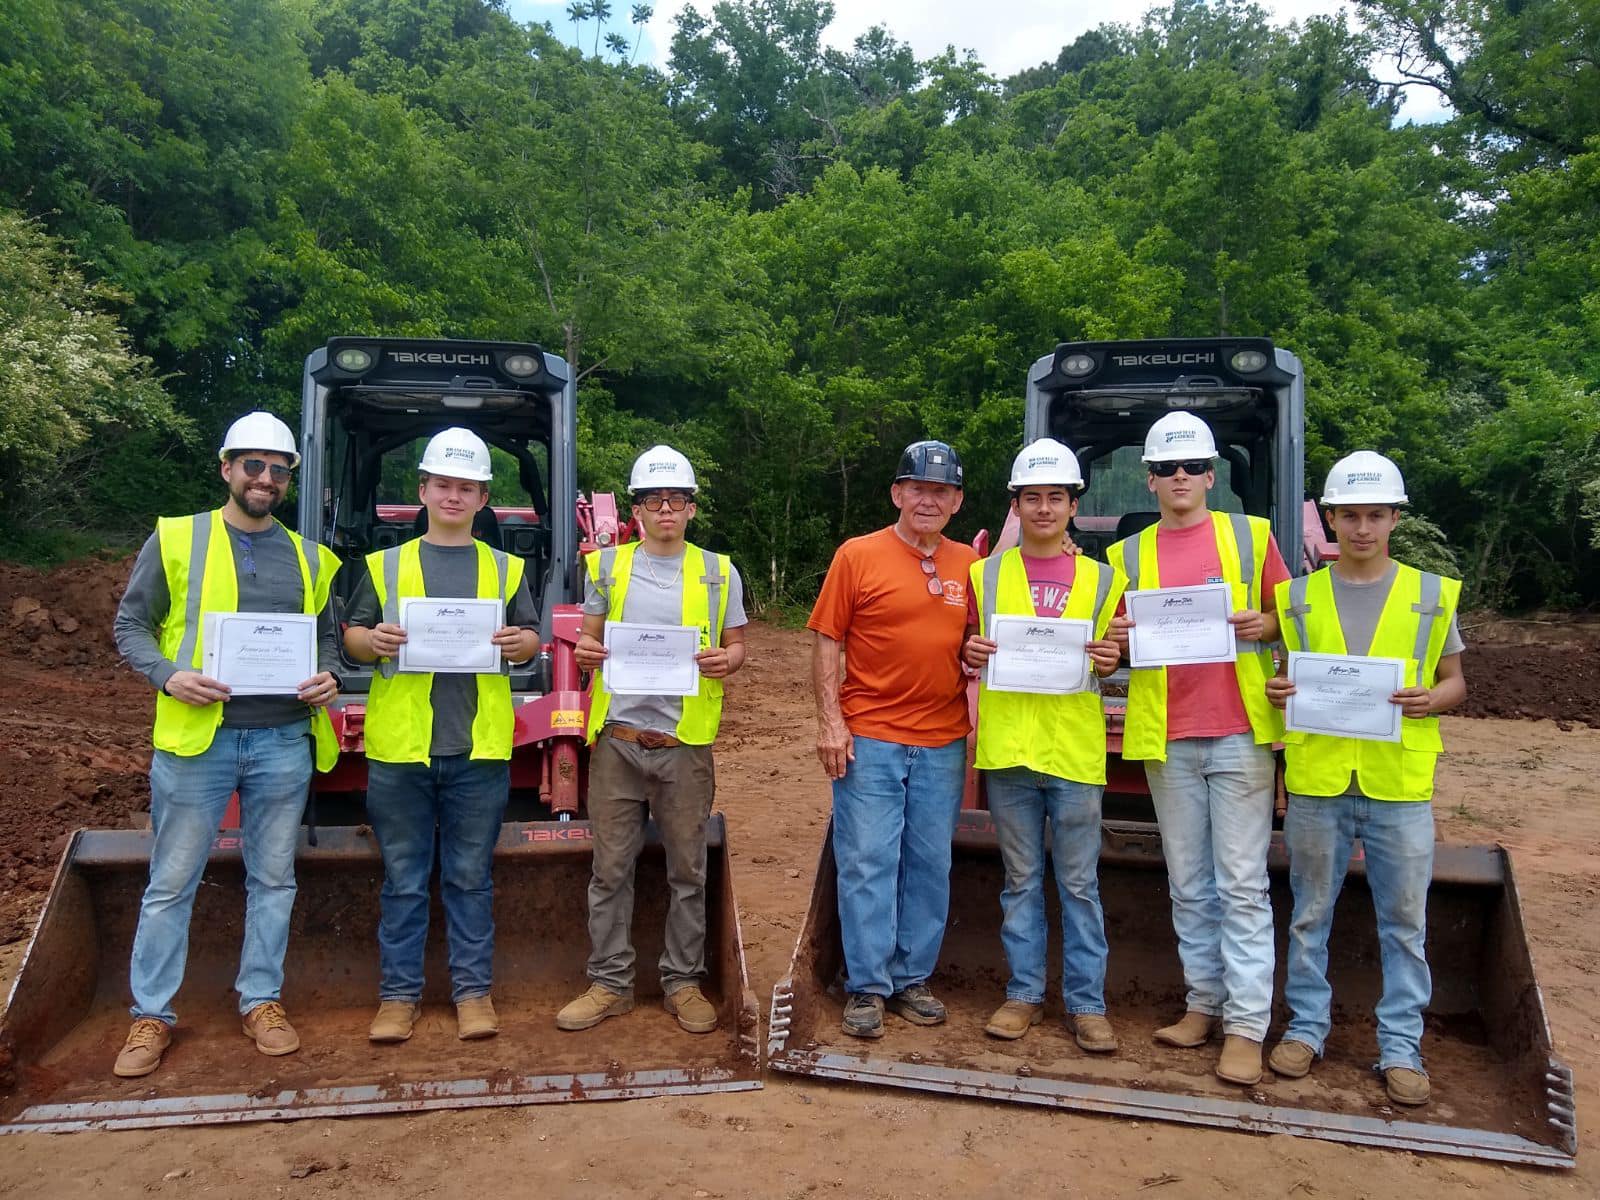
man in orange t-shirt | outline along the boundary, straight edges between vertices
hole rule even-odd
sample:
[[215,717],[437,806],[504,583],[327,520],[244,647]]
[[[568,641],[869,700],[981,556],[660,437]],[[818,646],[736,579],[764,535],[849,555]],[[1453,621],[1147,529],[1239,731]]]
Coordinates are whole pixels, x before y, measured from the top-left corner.
[[[963,790],[969,726],[965,682],[958,656],[965,627],[968,571],[976,556],[970,548],[944,538],[941,532],[963,501],[963,472],[959,457],[943,442],[921,440],[905,449],[890,493],[900,518],[888,528],[849,540],[837,551],[807,626],[815,632],[813,678],[819,714],[818,755],[834,787],[833,836],[847,991],[843,1030],[854,1037],[881,1037],[884,1007],[918,1025],[943,1023],[946,1010],[925,984],[936,964],[948,914],[951,844]],[[846,663],[841,685],[841,649]]]

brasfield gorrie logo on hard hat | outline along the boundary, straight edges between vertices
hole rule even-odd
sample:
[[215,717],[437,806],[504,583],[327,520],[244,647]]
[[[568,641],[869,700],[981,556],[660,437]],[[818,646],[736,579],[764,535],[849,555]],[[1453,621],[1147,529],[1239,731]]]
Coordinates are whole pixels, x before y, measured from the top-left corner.
[[1376,484],[1382,482],[1382,476],[1377,472],[1360,471],[1347,473],[1346,478],[1347,484],[1364,483],[1372,483]]
[[475,458],[475,454],[473,450],[469,448],[459,447],[447,447],[443,449],[443,454],[446,459],[462,459],[470,462]]
[[1168,429],[1164,434],[1165,443],[1170,445],[1176,442],[1195,442],[1198,433],[1192,429],[1180,429]]

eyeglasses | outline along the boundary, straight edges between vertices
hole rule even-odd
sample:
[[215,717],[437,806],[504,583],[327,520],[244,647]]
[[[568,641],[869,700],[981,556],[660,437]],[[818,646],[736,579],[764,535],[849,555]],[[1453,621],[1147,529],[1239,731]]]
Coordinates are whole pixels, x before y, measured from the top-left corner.
[[268,464],[265,460],[257,458],[245,458],[238,461],[247,477],[255,478],[261,475],[264,470],[270,470],[270,478],[277,483],[286,483],[291,477],[291,468],[278,464]]
[[680,512],[685,510],[689,502],[689,498],[682,494],[659,495],[653,494],[636,501],[649,512],[658,512],[664,507],[674,512]]
[[1192,461],[1176,461],[1154,462],[1147,464],[1151,473],[1157,477],[1170,478],[1182,469],[1185,474],[1192,477],[1198,477],[1212,470],[1212,462],[1208,460],[1196,460]]
[[937,574],[937,568],[932,558],[925,557],[920,560],[919,564],[923,573],[929,577],[926,581],[927,589],[930,595],[937,596],[942,596],[944,592],[944,586]]

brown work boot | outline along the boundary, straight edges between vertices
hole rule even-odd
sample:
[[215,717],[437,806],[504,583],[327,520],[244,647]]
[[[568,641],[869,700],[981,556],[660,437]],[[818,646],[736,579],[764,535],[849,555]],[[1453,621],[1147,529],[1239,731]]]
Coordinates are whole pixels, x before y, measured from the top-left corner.
[[986,1033],[995,1037],[1010,1040],[1021,1039],[1029,1029],[1042,1021],[1043,1004],[1032,1004],[1021,1000],[1007,999],[991,1017],[985,1028]]
[[368,1040],[377,1043],[397,1043],[409,1040],[413,1033],[414,1026],[420,1014],[420,1005],[412,1001],[386,1000],[381,1002],[369,1029]]
[[1093,1053],[1111,1053],[1117,1050],[1118,1044],[1113,1028],[1107,1017],[1102,1014],[1069,1014],[1068,1023],[1073,1031],[1076,1042],[1084,1050]]
[[688,1032],[699,1034],[713,1031],[717,1025],[717,1012],[698,986],[690,985],[675,990],[663,997],[663,1009],[675,1016],[680,1026]]
[[586,1030],[598,1024],[606,1018],[631,1012],[634,1006],[634,999],[631,993],[616,993],[595,982],[586,992],[562,1008],[556,1018],[557,1028],[568,1031]]
[[1218,1077],[1225,1081],[1246,1086],[1256,1085],[1262,1077],[1262,1042],[1237,1035],[1226,1035],[1223,1050],[1215,1071]]
[[490,996],[463,999],[456,1004],[458,1027],[458,1040],[479,1040],[495,1036],[499,1030],[498,1018]]
[[289,1021],[282,1005],[276,1001],[269,1001],[256,1006],[244,1015],[242,1022],[243,1033],[254,1040],[259,1051],[267,1056],[280,1056],[292,1053],[300,1048],[300,1038]]
[[1268,1059],[1268,1065],[1275,1074],[1281,1077],[1295,1079],[1301,1078],[1308,1074],[1316,1059],[1316,1052],[1308,1045],[1295,1039],[1283,1038],[1275,1047]]
[[157,1018],[140,1018],[133,1022],[124,1044],[115,1061],[113,1071],[117,1077],[134,1078],[148,1075],[159,1067],[164,1051],[171,1043],[171,1026]]
[[1430,1081],[1425,1073],[1411,1068],[1401,1067],[1391,1067],[1384,1070],[1385,1090],[1390,1100],[1397,1104],[1408,1106],[1420,1106],[1429,1102],[1431,1095]]
[[1156,1029],[1153,1036],[1156,1041],[1182,1048],[1195,1048],[1204,1045],[1213,1035],[1219,1022],[1219,1018],[1190,1009],[1177,1023]]

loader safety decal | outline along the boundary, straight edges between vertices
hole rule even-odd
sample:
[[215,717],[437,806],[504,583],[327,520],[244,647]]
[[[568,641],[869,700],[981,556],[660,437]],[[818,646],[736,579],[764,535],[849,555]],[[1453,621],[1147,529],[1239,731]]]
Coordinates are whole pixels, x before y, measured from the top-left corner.
[[551,728],[580,730],[584,728],[585,722],[582,710],[558,710],[552,710],[551,719]]

